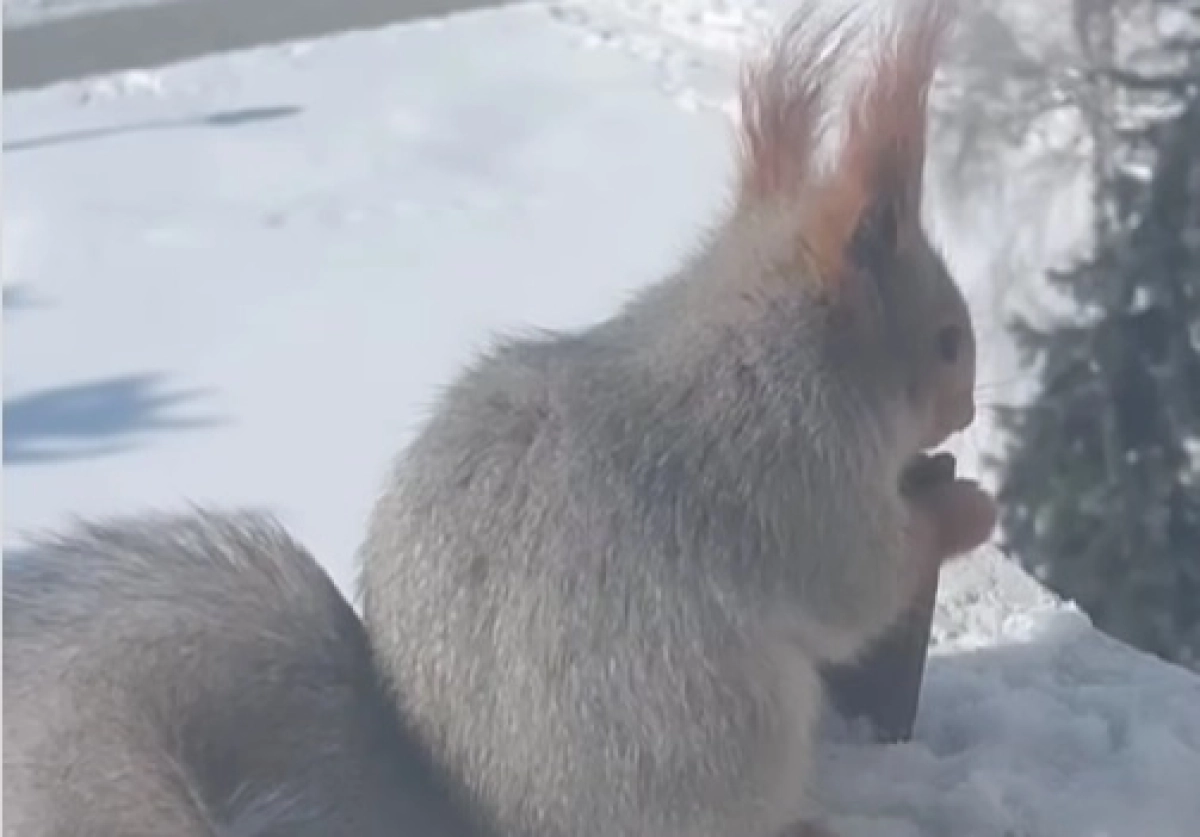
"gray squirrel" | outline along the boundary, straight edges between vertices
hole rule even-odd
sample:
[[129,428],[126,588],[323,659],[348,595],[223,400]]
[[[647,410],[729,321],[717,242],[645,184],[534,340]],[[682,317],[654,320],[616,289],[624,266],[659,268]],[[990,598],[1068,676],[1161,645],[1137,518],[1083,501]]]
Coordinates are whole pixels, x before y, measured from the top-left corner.
[[680,269],[593,328],[502,342],[453,383],[416,439],[401,455],[370,520],[362,554],[363,613],[377,666],[420,737],[500,833],[517,837],[767,837],[820,832],[806,780],[821,695],[820,666],[850,660],[899,617],[927,573],[922,565],[977,546],[993,526],[992,502],[975,483],[961,479],[914,480],[933,460],[925,453],[974,420],[975,346],[968,306],[920,224],[928,88],[948,18],[940,4],[915,4],[894,27],[851,104],[839,151],[828,166],[816,165],[824,115],[823,93],[843,55],[842,21],[821,22],[804,8],[746,78],[741,97],[743,156],[734,207]]
[[504,835],[538,837],[771,837],[817,829],[806,785],[822,663],[848,661],[897,619],[915,593],[927,563],[978,545],[992,528],[992,502],[975,483],[951,477],[909,490],[911,472],[928,468],[925,452],[974,420],[974,337],[966,303],[920,225],[927,92],[946,18],[940,5],[924,3],[898,22],[852,103],[839,153],[826,168],[816,165],[824,89],[841,57],[840,20],[825,24],[803,9],[748,77],[742,93],[744,156],[733,210],[678,271],[591,329],[503,342],[454,382],[416,440],[404,450],[370,521],[362,558],[363,615],[378,668],[425,743]]
[[503,837],[793,837],[823,833],[808,782],[822,664],[851,661],[903,611],[930,568],[985,541],[995,521],[991,498],[928,452],[974,419],[975,342],[966,303],[919,225],[927,90],[946,17],[930,2],[900,21],[852,102],[839,151],[827,167],[816,165],[826,87],[842,57],[837,27],[799,13],[743,85],[742,167],[733,209],[682,268],[591,329],[503,342],[455,380],[415,440],[401,453],[371,516],[361,553],[362,624],[307,552],[264,516],[205,514],[127,518],[43,540],[29,557],[6,563],[4,585],[5,835],[499,835]]

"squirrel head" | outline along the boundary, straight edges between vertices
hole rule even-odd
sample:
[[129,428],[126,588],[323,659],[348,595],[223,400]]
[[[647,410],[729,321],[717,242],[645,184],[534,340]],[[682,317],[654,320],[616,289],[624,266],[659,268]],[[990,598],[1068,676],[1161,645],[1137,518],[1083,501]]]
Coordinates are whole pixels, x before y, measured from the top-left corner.
[[754,242],[758,269],[729,280],[757,285],[755,299],[801,298],[807,309],[821,312],[821,348],[830,369],[872,389],[872,399],[882,398],[908,455],[940,445],[948,436],[970,424],[974,417],[975,337],[965,299],[923,229],[920,212],[926,150],[927,100],[939,48],[950,19],[944,4],[924,1],[893,27],[859,87],[849,98],[848,119],[831,163],[819,168],[813,158],[822,135],[822,100],[846,51],[842,18],[818,25],[809,11],[796,15],[762,62],[747,68],[741,94],[743,152],[732,229],[768,228],[770,240]]

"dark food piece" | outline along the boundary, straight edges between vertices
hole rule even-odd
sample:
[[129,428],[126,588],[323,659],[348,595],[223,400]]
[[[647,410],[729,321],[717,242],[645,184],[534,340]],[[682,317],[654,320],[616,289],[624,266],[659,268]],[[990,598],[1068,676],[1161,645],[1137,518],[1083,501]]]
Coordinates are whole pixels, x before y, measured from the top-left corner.
[[956,460],[952,453],[943,452],[933,455],[919,454],[901,475],[901,490],[903,494],[910,495],[930,488],[940,483],[953,481],[956,476]]
[[828,699],[837,713],[847,719],[867,719],[876,740],[887,744],[911,739],[920,696],[939,578],[935,573],[922,587],[915,602],[895,626],[873,644],[856,664],[827,668],[823,673]]
[[[888,743],[908,740],[911,736],[919,701],[939,578],[935,573],[922,585],[917,598],[896,625],[869,647],[857,664],[827,668],[824,673],[828,698],[837,712],[848,719],[864,718],[868,720],[877,739]],[[933,455],[920,454],[901,476],[901,492],[910,496],[956,479],[956,460],[952,454],[943,452]]]

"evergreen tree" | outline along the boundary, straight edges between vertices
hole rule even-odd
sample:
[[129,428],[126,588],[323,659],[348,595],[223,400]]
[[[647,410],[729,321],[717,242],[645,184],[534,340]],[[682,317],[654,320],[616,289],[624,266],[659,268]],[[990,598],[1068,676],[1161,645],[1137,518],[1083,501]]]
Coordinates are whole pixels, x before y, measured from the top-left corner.
[[[1153,70],[1113,67],[1112,25],[1085,15],[1076,19],[1098,71],[1090,115],[1093,137],[1094,239],[1089,258],[1048,278],[1053,287],[1075,303],[1079,315],[1047,326],[1022,318],[1012,325],[1024,360],[1038,371],[1040,391],[1029,405],[1000,415],[1011,441],[1001,480],[1002,526],[1007,545],[1033,573],[1066,598],[1076,601],[1101,629],[1149,652],[1200,670],[1200,5],[1194,0],[1161,0],[1148,4],[1156,14],[1173,13],[1177,32],[1156,38]],[[1156,116],[1145,116],[1147,102],[1156,106]]]

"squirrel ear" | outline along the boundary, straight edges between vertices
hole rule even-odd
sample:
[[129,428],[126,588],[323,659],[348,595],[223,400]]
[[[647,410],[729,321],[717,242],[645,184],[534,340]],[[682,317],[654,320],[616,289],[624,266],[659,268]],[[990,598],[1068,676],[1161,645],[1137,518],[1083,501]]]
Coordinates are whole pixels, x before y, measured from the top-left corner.
[[743,67],[740,92],[741,146],[739,201],[743,208],[785,204],[801,195],[811,185],[813,157],[821,138],[824,115],[821,101],[847,46],[848,10],[825,21],[819,20],[813,3],[794,12],[761,59]]
[[894,196],[877,195],[859,217],[846,248],[846,267],[876,277],[886,274],[894,259],[900,245],[901,227],[904,210]]
[[949,21],[945,4],[927,0],[914,15],[900,24],[875,62],[865,84],[854,98],[841,152],[834,166],[809,193],[810,212],[802,226],[803,246],[814,258],[824,285],[838,285],[852,273],[864,271],[877,275],[886,270],[905,238],[918,229],[926,145],[928,91],[936,66],[937,52]]

